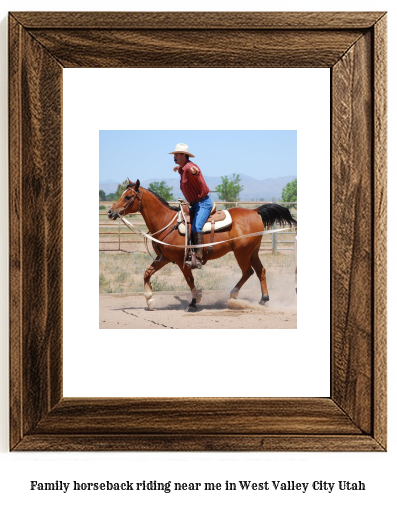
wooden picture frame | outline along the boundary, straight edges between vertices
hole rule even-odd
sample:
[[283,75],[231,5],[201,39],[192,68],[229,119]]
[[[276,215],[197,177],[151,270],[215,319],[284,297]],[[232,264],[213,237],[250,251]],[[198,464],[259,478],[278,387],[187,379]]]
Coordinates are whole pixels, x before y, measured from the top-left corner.
[[[358,13],[215,13],[153,13],[15,12],[9,14],[10,236],[10,450],[21,451],[382,451],[386,450],[386,14],[381,12]],[[62,398],[62,73],[63,67],[325,67],[331,69],[331,359],[331,394],[329,398]]]

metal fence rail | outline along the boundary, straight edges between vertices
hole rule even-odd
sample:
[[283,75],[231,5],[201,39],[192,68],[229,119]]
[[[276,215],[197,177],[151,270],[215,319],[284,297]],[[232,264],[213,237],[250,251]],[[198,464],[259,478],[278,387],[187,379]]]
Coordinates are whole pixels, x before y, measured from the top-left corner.
[[[130,231],[121,221],[116,222],[103,222],[99,221],[99,244],[118,244],[118,249],[100,249],[100,251],[122,251],[121,246],[125,244],[143,244],[143,239],[135,233]],[[262,237],[261,250],[270,250],[274,253],[287,250],[294,250],[294,247],[290,248],[279,248],[278,244],[294,244],[294,239],[290,240],[279,239],[279,235],[296,235],[296,231],[285,230],[285,232],[273,233],[270,241]],[[218,209],[234,207],[244,205],[248,207],[253,205],[257,207],[267,203],[263,201],[225,202],[221,201],[215,203]],[[145,222],[141,220],[132,223],[147,230]],[[122,236],[138,236],[138,240],[123,240]],[[101,240],[101,236],[118,236],[115,240],[110,239],[105,241]],[[141,217],[141,213],[136,212],[125,216],[134,217]],[[297,203],[288,203],[280,202],[281,205],[291,205],[295,207]],[[100,229],[103,228],[117,229],[117,231],[104,231]],[[99,212],[99,216],[107,216],[107,212]],[[275,223],[272,229],[277,229],[281,227]],[[170,202],[169,205],[178,205],[179,203]],[[107,201],[107,206],[111,206],[113,203]],[[296,218],[297,212],[290,213]],[[266,248],[268,244],[271,248]]]

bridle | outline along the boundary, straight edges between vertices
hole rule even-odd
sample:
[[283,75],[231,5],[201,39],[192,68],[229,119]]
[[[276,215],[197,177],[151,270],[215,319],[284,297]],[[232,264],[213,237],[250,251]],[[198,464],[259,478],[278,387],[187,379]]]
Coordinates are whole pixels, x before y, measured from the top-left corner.
[[[134,189],[131,187],[134,185],[127,185],[126,189],[130,189],[133,193],[132,201],[130,198],[125,207],[118,211],[116,215],[114,215],[113,219],[120,218],[123,223],[128,227],[132,226],[129,222],[125,221],[124,214],[122,217],[121,213],[125,212],[126,209],[131,206],[132,207],[136,198],[138,198],[139,203],[138,212],[142,211],[141,210],[142,200],[145,188],[141,187],[142,191],[141,195]],[[151,234],[150,231],[151,236],[155,235],[167,229],[174,221],[177,218],[178,214],[177,211],[171,221],[171,222],[157,232]],[[147,241],[147,237],[151,237],[146,234],[144,240],[147,251],[151,257],[148,247]],[[161,261],[162,253],[160,259],[156,259],[153,261],[156,262]],[[110,216],[112,210],[108,210],[108,215]],[[137,229],[139,234],[143,232]],[[171,230],[173,230],[177,227],[175,227]]]
[[[138,192],[133,189],[132,186],[128,185],[126,189],[130,189],[133,193],[133,195],[132,200],[128,200],[128,202],[126,206],[117,212],[117,213],[114,218],[121,217],[121,213],[123,212],[130,206],[132,207],[136,198],[138,198],[139,204],[138,212],[140,212],[141,208],[141,201],[145,190],[142,186],[142,193],[143,194],[139,195],[139,190]],[[109,209],[108,214],[109,216],[111,209],[110,211]]]

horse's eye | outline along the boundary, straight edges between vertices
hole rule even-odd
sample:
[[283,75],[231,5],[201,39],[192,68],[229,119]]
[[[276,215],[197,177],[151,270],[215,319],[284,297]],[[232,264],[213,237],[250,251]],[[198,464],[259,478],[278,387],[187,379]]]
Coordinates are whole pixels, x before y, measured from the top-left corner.
[[132,197],[130,195],[126,195],[125,198],[127,200],[128,200]]

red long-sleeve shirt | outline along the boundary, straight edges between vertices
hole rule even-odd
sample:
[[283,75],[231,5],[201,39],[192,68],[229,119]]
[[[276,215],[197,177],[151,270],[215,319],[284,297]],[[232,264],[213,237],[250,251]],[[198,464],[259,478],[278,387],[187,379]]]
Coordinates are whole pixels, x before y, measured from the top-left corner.
[[[209,193],[209,189],[205,181],[201,171],[196,164],[188,160],[183,167],[179,167],[178,171],[181,177],[180,183],[180,187],[183,194],[185,198],[189,203],[193,203],[199,200],[204,197]],[[191,169],[193,165],[197,170],[196,174],[192,174]]]

